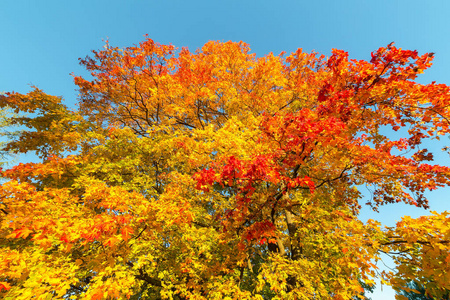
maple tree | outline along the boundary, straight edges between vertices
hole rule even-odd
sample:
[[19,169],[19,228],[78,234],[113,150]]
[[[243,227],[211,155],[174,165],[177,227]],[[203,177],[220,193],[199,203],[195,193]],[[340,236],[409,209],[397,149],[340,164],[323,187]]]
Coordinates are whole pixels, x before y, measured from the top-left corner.
[[[450,185],[450,168],[432,163],[433,154],[422,146],[424,142],[449,135],[450,88],[443,84],[418,84],[415,78],[431,65],[433,55],[400,49],[391,44],[372,53],[371,61],[349,59],[346,51],[334,50],[329,58],[300,50],[293,53],[256,57],[245,43],[209,42],[195,52],[156,43],[148,38],[138,45],[122,49],[108,45],[81,61],[92,77],[73,76],[80,92],[78,107],[70,110],[59,97],[48,95],[36,88],[27,94],[8,93],[0,98],[0,107],[9,107],[19,114],[10,118],[10,122],[27,128],[4,146],[4,150],[19,153],[34,151],[42,160],[38,163],[22,163],[1,172],[6,181],[0,188],[0,295],[5,299],[278,299],[363,299],[363,286],[372,286],[376,277],[400,291],[412,280],[427,282],[427,294],[438,297],[450,288],[450,212],[435,213],[415,219],[406,216],[393,228],[385,228],[375,221],[362,222],[358,217],[362,199],[361,185],[373,190],[366,204],[377,210],[378,206],[401,202],[427,208],[426,191]],[[379,271],[376,264],[385,253],[392,256],[397,266],[395,272]],[[401,139],[390,133],[400,131]]]

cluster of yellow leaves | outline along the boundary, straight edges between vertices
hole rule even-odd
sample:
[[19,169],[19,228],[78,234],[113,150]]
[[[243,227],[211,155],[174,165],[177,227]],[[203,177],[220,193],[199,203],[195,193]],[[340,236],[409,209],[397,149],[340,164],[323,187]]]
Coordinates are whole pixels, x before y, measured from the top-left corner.
[[[405,219],[394,229],[383,229],[375,221],[364,223],[358,220],[361,196],[357,187],[364,184],[373,187],[372,207],[395,202],[403,202],[427,208],[424,192],[450,184],[450,168],[428,164],[433,155],[419,147],[424,140],[448,134],[450,88],[444,85],[414,83],[416,76],[431,65],[432,55],[403,50],[390,45],[373,53],[371,62],[350,60],[346,52],[334,49],[331,58],[298,52],[255,58],[247,44],[210,42],[194,53],[184,48],[180,50],[147,39],[138,45],[123,49],[108,46],[80,62],[91,72],[92,80],[75,77],[80,93],[79,109],[73,112],[61,103],[61,98],[50,96],[37,89],[25,95],[10,93],[0,98],[0,107],[10,107],[20,115],[11,117],[11,123],[29,127],[6,144],[5,150],[17,152],[36,151],[42,162],[21,164],[1,172],[6,181],[0,189],[0,296],[9,299],[102,299],[346,299],[363,298],[362,283],[372,285],[377,274],[376,262],[382,253],[392,253],[398,263],[398,272],[382,278],[397,288],[403,288],[406,278],[425,278],[429,293],[436,295],[449,288],[449,220],[447,212],[417,219]],[[382,130],[388,127],[397,130],[408,126],[404,139],[390,139]],[[21,112],[31,113],[32,117],[20,117]]]
[[426,287],[429,293],[435,297],[440,298],[447,294],[450,289],[450,254],[449,250],[450,232],[450,215],[448,211],[440,214],[433,212],[431,216],[425,216],[415,219],[409,217],[405,217],[398,223],[396,228],[389,233],[390,241],[384,245],[390,247],[390,251],[401,253],[393,258],[397,265],[397,273],[392,275],[391,281],[394,287],[401,287],[405,286],[407,282],[420,279],[426,283]]

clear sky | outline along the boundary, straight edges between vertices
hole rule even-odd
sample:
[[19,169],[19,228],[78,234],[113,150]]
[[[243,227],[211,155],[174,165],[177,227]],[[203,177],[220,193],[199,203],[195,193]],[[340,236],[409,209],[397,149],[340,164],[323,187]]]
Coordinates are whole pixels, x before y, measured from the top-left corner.
[[[333,47],[349,52],[351,58],[370,59],[370,52],[395,41],[397,47],[425,52],[436,52],[434,66],[419,78],[420,82],[427,83],[433,81],[450,85],[450,0],[437,0],[423,1],[413,0],[317,0],[311,1],[222,0],[185,1],[179,0],[76,0],[72,1],[54,0],[0,0],[0,91],[15,91],[24,93],[30,90],[30,85],[35,85],[49,94],[63,96],[71,106],[76,102],[77,92],[70,73],[81,75],[86,73],[78,64],[78,58],[87,56],[94,49],[100,49],[104,44],[103,40],[108,39],[113,46],[126,47],[141,42],[147,33],[156,42],[182,47],[186,46],[194,51],[209,40],[234,41],[243,41],[249,44],[253,52],[260,56],[272,51],[275,55],[282,51],[291,52],[300,47],[309,52],[313,50],[328,55]],[[375,218],[391,226],[404,214],[417,216],[426,212],[401,205],[383,207],[377,216],[364,209],[362,218]],[[449,189],[431,193],[431,208],[438,211],[450,210]],[[394,293],[384,286],[383,293],[379,290],[372,296],[372,300],[385,300],[394,299]],[[441,155],[438,163],[449,165],[448,156]]]

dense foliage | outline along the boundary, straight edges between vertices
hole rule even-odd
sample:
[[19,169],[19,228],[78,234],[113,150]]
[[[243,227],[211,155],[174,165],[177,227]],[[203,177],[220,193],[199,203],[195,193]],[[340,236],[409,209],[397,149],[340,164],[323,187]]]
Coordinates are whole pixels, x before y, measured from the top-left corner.
[[[423,285],[429,284],[433,285],[435,283],[431,282],[425,282],[424,284],[420,285],[416,282],[415,281],[411,281],[406,284],[406,289],[398,291],[398,294],[403,296],[407,298],[405,299],[412,300],[433,300],[434,298],[427,296],[426,289]],[[450,290],[447,290],[446,293],[441,294],[439,299],[443,300],[447,300],[450,299]]]
[[[138,45],[123,49],[108,46],[81,61],[93,77],[74,77],[80,93],[78,108],[71,111],[60,99],[35,89],[27,94],[8,93],[0,98],[0,106],[12,109],[18,114],[8,121],[27,128],[7,143],[2,150],[20,153],[34,150],[41,159],[40,163],[22,163],[1,172],[6,181],[0,188],[0,294],[4,299],[185,299],[350,299],[363,296],[363,286],[372,286],[376,277],[400,290],[412,279],[432,281],[427,287],[429,294],[439,298],[450,286],[450,216],[448,212],[436,213],[416,219],[405,217],[393,228],[384,228],[376,221],[361,222],[358,218],[362,196],[359,190],[364,185],[373,192],[366,204],[376,210],[381,205],[400,202],[428,208],[425,191],[450,185],[450,168],[432,163],[433,155],[422,146],[424,141],[449,135],[450,88],[442,84],[417,84],[415,78],[431,65],[433,54],[421,55],[389,45],[372,53],[371,61],[349,60],[347,52],[337,50],[328,58],[299,50],[291,54],[269,55],[257,59],[245,43],[209,42],[195,53],[146,40]],[[397,265],[396,272],[378,271],[376,264],[383,252],[391,255]],[[403,138],[389,138],[387,132],[400,131]]]

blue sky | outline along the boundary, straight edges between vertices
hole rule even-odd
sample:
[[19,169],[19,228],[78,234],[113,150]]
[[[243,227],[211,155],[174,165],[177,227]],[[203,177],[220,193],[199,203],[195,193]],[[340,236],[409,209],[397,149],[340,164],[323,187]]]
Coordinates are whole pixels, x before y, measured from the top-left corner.
[[[87,56],[94,49],[100,49],[104,44],[103,40],[109,39],[111,45],[125,47],[139,43],[147,33],[155,41],[180,47],[186,46],[194,50],[210,40],[233,41],[243,41],[249,44],[253,52],[261,56],[273,51],[276,55],[282,51],[291,52],[300,47],[309,52],[313,50],[328,55],[333,47],[349,52],[351,58],[370,59],[371,52],[392,42],[398,47],[426,52],[436,52],[434,66],[419,78],[421,83],[436,82],[450,84],[450,17],[450,1],[384,0],[373,1],[363,0],[268,1],[260,0],[159,1],[145,0],[81,0],[73,1],[51,0],[0,0],[0,92],[7,91],[27,92],[33,84],[50,94],[63,96],[71,106],[76,102],[77,92],[70,73],[81,75],[86,73],[78,64],[78,58]],[[363,218],[376,218],[391,226],[404,214],[417,216],[426,212],[401,205],[382,207],[378,216],[363,210]],[[449,189],[430,194],[432,209],[440,211],[450,209]],[[394,299],[393,293],[384,287],[382,294],[378,290],[372,299]],[[449,165],[447,156],[439,156],[439,163]],[[431,148],[441,148],[436,144],[430,144]]]

